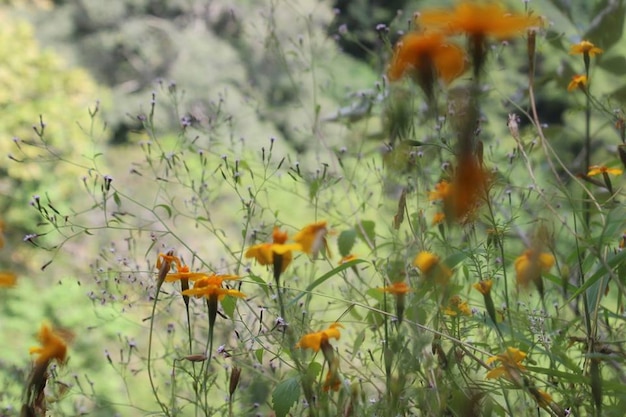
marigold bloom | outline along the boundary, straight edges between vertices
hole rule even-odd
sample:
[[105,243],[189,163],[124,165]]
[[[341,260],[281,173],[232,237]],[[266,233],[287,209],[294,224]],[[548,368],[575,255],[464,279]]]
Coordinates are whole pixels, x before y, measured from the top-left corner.
[[0,272],[0,287],[11,287],[15,286],[17,281],[17,277],[14,273],[5,271],[4,272]]
[[436,76],[448,84],[461,75],[465,69],[465,54],[461,48],[446,41],[442,33],[435,32],[423,33],[411,32],[402,37],[395,47],[394,54],[387,73],[390,81],[396,81],[406,75],[410,75],[429,97],[432,93],[432,87]]
[[592,43],[588,41],[584,40],[579,43],[572,45],[570,48],[570,54],[586,54],[590,56],[594,56],[598,54],[604,53],[602,49],[597,47]]
[[429,273],[439,262],[439,257],[427,251],[422,251],[414,258],[413,265],[420,269],[424,273]]
[[407,284],[403,281],[399,282],[392,283],[390,286],[388,286],[380,288],[376,288],[380,291],[396,295],[406,294],[411,291],[411,290]]
[[555,259],[553,255],[549,253],[538,252],[529,248],[520,256],[515,261],[514,266],[516,273],[517,284],[526,287],[532,282],[537,284],[540,282],[541,274],[551,269],[555,263]]
[[189,266],[185,265],[181,265],[183,266],[177,267],[177,273],[169,273],[166,275],[165,282],[173,282],[181,280],[187,280],[194,281],[208,276],[207,273],[201,272],[191,272]]
[[316,257],[319,251],[324,248],[329,257],[330,253],[327,242],[326,235],[328,234],[327,223],[326,221],[319,221],[306,226],[297,233],[294,237],[294,241],[300,244],[300,250],[314,257]]
[[459,156],[454,178],[451,188],[451,192],[444,199],[444,207],[447,214],[451,214],[456,220],[466,221],[486,196],[487,189],[489,181],[489,175],[485,170],[476,157],[470,154],[463,154]]
[[439,257],[427,251],[422,251],[414,258],[413,265],[419,269],[426,278],[432,279],[439,284],[446,284],[448,280],[452,275],[452,271],[447,266],[440,262]]
[[496,379],[503,376],[508,379],[510,379],[513,372],[525,371],[526,369],[520,362],[527,357],[526,353],[516,348],[509,347],[505,353],[491,357],[487,361],[487,365],[497,361],[501,362],[500,366],[498,366],[489,370],[486,376],[487,379]]
[[429,191],[428,196],[429,201],[442,200],[446,199],[450,195],[452,190],[449,182],[445,180],[442,180],[435,185],[435,191]]
[[586,75],[574,75],[568,85],[567,90],[570,92],[577,89],[585,90],[588,83],[588,80]]
[[330,339],[335,339],[339,340],[341,336],[339,328],[343,328],[342,324],[334,322],[327,329],[317,332],[305,334],[296,345],[296,348],[307,348],[317,352],[322,348],[323,344],[327,344]]
[[273,243],[264,243],[255,245],[249,248],[245,254],[246,258],[255,258],[258,263],[262,265],[270,265],[274,266],[276,256],[281,256],[280,272],[284,272],[291,262],[293,258],[292,251],[301,249],[301,245],[296,243],[292,244],[284,244],[287,240],[288,236],[286,232],[281,232],[279,228],[275,227],[273,231]]
[[240,278],[234,275],[221,275],[211,274],[199,279],[194,282],[193,288],[182,291],[182,294],[188,296],[194,296],[198,298],[203,296],[210,299],[213,298],[221,301],[226,295],[241,298],[247,297],[243,293],[237,290],[222,288],[223,281],[228,280],[235,280]]
[[486,296],[487,295],[489,295],[493,284],[493,281],[491,279],[485,280],[484,280],[474,284],[472,286],[482,294]]
[[34,362],[38,365],[46,365],[54,358],[59,364],[63,364],[65,361],[67,353],[67,346],[66,342],[61,335],[53,330],[50,325],[43,323],[38,334],[38,339],[42,346],[40,347],[31,347],[29,350],[30,353],[39,355]]
[[623,170],[618,168],[611,168],[604,166],[595,165],[590,167],[589,166],[589,170],[587,174],[589,176],[594,176],[604,174],[617,175],[621,175],[623,172]]
[[510,38],[533,26],[540,26],[542,22],[540,18],[509,12],[496,2],[480,3],[465,1],[458,3],[453,11],[441,9],[421,12],[416,21],[425,27],[443,30],[450,34],[464,33],[470,36],[483,39],[490,36],[500,39]]
[[444,308],[443,313],[450,316],[457,316],[459,313],[467,316],[471,316],[471,309],[468,303],[464,301],[457,295],[450,298],[448,306]]

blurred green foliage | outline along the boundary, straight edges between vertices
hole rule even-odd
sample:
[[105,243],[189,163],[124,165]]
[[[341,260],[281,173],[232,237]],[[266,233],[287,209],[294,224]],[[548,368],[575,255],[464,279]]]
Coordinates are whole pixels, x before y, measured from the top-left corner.
[[[84,129],[89,127],[88,107],[95,108],[97,99],[107,99],[108,91],[99,87],[85,70],[68,68],[60,56],[49,50],[42,50],[36,41],[33,27],[25,21],[15,20],[6,13],[0,13],[0,62],[5,63],[0,70],[0,106],[3,112],[3,122],[0,128],[0,153],[6,157],[0,166],[0,189],[5,198],[0,201],[0,208],[9,231],[22,232],[33,225],[36,212],[27,210],[27,204],[34,194],[45,193],[57,201],[66,199],[80,182],[81,170],[79,166],[98,146]],[[49,159],[48,150],[62,159],[74,161],[75,166],[52,163]],[[42,139],[36,130],[41,131],[41,119],[45,125]]]

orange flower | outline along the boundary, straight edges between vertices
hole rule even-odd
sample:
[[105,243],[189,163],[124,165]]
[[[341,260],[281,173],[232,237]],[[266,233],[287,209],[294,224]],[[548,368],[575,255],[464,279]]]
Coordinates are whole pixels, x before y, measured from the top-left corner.
[[487,361],[487,365],[497,361],[501,362],[500,366],[490,369],[485,377],[488,379],[496,379],[503,376],[508,379],[511,379],[512,374],[527,370],[520,362],[527,357],[526,353],[516,348],[509,347],[505,353],[491,357]]
[[476,157],[470,154],[463,153],[458,158],[457,168],[455,172],[455,176],[451,187],[451,191],[444,200],[444,207],[447,214],[451,214],[455,220],[466,221],[480,204],[486,195],[489,180],[489,176]]
[[328,344],[330,339],[335,339],[339,340],[341,336],[339,328],[343,328],[342,324],[334,322],[327,329],[317,332],[313,333],[305,334],[296,345],[296,348],[306,348],[311,349],[316,352],[322,348],[324,344]]
[[228,280],[235,280],[240,278],[234,275],[221,275],[211,274],[199,279],[194,282],[193,288],[182,291],[182,295],[200,297],[204,296],[210,299],[222,300],[226,295],[241,298],[247,297],[244,294],[237,290],[222,288],[223,281]]
[[65,361],[67,353],[67,346],[66,342],[61,335],[53,330],[48,324],[43,323],[38,334],[38,338],[42,346],[40,347],[31,347],[29,350],[30,354],[39,354],[35,361],[37,365],[46,365],[54,358],[59,364],[63,364]]
[[437,77],[448,84],[461,75],[465,69],[465,54],[461,48],[453,44],[447,42],[442,34],[437,32],[423,33],[411,32],[402,37],[395,47],[393,57],[387,73],[390,81],[395,81],[409,74],[416,82],[429,96],[432,92],[432,85]]
[[434,28],[442,30],[449,34],[464,33],[472,37],[483,39],[490,36],[500,39],[510,38],[533,26],[541,26],[541,18],[512,13],[503,8],[501,4],[494,2],[480,3],[464,1],[458,3],[452,11],[442,9],[422,12],[417,19],[418,24],[428,28]]
[[514,266],[516,273],[517,284],[526,287],[532,282],[537,283],[540,289],[540,284],[541,274],[551,269],[555,262],[555,259],[553,255],[549,253],[540,253],[532,249],[528,249],[520,256],[515,261]]
[[588,83],[588,80],[586,75],[573,75],[572,79],[568,85],[567,90],[570,92],[578,88],[584,91],[585,91],[586,87]]
[[275,227],[273,231],[273,243],[264,243],[255,245],[249,248],[245,253],[246,258],[255,258],[258,263],[262,265],[270,265],[274,266],[274,261],[277,256],[281,256],[280,268],[280,272],[284,272],[293,259],[292,251],[301,249],[301,244],[284,244],[287,240],[288,236],[286,232],[281,232],[279,228]]
[[489,280],[484,280],[474,284],[472,286],[482,294],[486,296],[487,295],[489,295],[493,284],[493,282],[490,278]]
[[0,272],[0,287],[12,287],[16,285],[17,280],[17,276],[13,273],[5,271],[4,272]]
[[445,214],[441,212],[437,212],[433,217],[432,221],[432,225],[437,225],[441,223],[445,220]]
[[328,392],[330,390],[339,391],[341,384],[341,380],[336,370],[330,369],[329,370],[322,388],[324,392]]
[[306,226],[297,233],[294,237],[294,241],[300,244],[300,250],[314,257],[316,257],[319,251],[324,248],[329,257],[331,256],[326,239],[326,235],[328,234],[327,223],[326,221],[319,221]]
[[389,286],[378,288],[378,290],[384,292],[396,295],[406,294],[411,291],[411,290],[406,283],[407,282],[402,281],[401,282],[397,282],[393,283]]
[[623,173],[623,170],[618,168],[611,168],[604,166],[595,165],[590,167],[589,166],[589,170],[587,174],[589,176],[594,176],[603,174],[620,175]]
[[450,195],[452,190],[449,182],[445,180],[442,180],[435,185],[435,191],[429,191],[428,197],[429,201],[441,200],[445,199]]
[[585,55],[592,56],[603,53],[603,50],[597,47],[592,43],[588,41],[584,40],[579,43],[572,45],[570,48],[570,54],[581,54]]

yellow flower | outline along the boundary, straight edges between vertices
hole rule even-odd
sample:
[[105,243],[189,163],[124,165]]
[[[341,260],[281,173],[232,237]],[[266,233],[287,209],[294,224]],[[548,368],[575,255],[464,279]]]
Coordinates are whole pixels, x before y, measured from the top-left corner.
[[397,282],[393,283],[389,286],[384,287],[380,288],[376,288],[380,291],[396,295],[406,294],[411,291],[411,290],[406,283],[407,282],[401,281],[403,282]]
[[425,274],[429,273],[439,262],[439,257],[438,257],[430,252],[426,251],[421,251],[415,258],[413,262],[414,266],[420,269]]
[[340,323],[332,323],[327,329],[317,332],[313,333],[305,334],[296,345],[296,348],[306,348],[311,349],[316,352],[320,350],[324,344],[328,344],[330,339],[335,339],[339,340],[341,336],[339,328],[344,328]]
[[326,235],[328,234],[327,223],[326,221],[319,221],[317,222],[306,226],[297,233],[294,237],[294,241],[300,244],[300,250],[314,257],[316,257],[319,251],[324,248],[329,257],[330,253],[326,239]]
[[517,348],[509,347],[505,353],[491,357],[487,361],[487,365],[497,361],[501,363],[500,365],[489,370],[486,376],[487,379],[496,379],[503,376],[508,379],[510,379],[513,373],[517,373],[521,371],[525,371],[526,369],[521,363],[522,360],[526,358],[527,354]]
[[579,43],[572,45],[570,48],[570,54],[586,54],[590,56],[594,56],[597,54],[603,53],[603,50],[597,47],[592,43],[588,41],[584,40]]
[[52,329],[48,324],[43,323],[38,334],[38,339],[42,346],[40,347],[31,347],[29,350],[30,353],[39,355],[35,361],[37,365],[46,365],[54,358],[59,364],[63,364],[65,361],[67,353],[67,344],[63,337]]
[[472,286],[482,294],[486,296],[487,295],[489,295],[493,284],[493,281],[491,279],[485,280],[484,280],[474,284]]
[[417,17],[417,22],[425,27],[443,30],[448,34],[463,33],[476,38],[483,39],[490,36],[500,39],[508,38],[516,35],[532,26],[542,26],[541,18],[512,13],[503,8],[501,4],[494,2],[481,3],[466,1],[458,3],[452,11],[443,9],[423,12]]
[[439,257],[427,251],[422,251],[414,258],[413,265],[419,269],[426,278],[434,280],[437,284],[446,284],[452,275],[452,271],[447,266],[440,262]]
[[222,288],[222,284],[224,280],[235,280],[240,278],[234,275],[221,275],[211,274],[199,279],[194,282],[193,288],[182,291],[182,295],[200,297],[204,296],[210,299],[222,300],[226,295],[241,298],[247,297],[244,294],[237,290]]
[[5,271],[4,272],[0,272],[0,287],[12,287],[16,285],[17,280],[17,276],[13,273]]
[[446,42],[444,35],[436,32],[424,33],[411,32],[402,37],[395,47],[393,57],[387,73],[390,81],[396,81],[406,75],[410,75],[428,96],[432,94],[432,87],[436,76],[448,84],[461,75],[465,69],[465,54],[461,48],[453,44]]
[[570,92],[578,88],[584,91],[585,90],[588,83],[588,81],[586,75],[573,75],[572,79],[568,85],[567,90]]
[[293,259],[292,251],[301,249],[301,244],[284,244],[287,240],[288,236],[286,232],[281,232],[279,228],[275,227],[273,231],[273,243],[264,243],[255,245],[249,248],[245,253],[246,258],[255,258],[258,263],[262,265],[270,265],[274,266],[274,261],[276,256],[281,256],[280,272],[284,272]]
[[595,165],[590,167],[589,166],[589,170],[587,174],[589,176],[594,176],[603,174],[620,175],[623,173],[623,170],[618,168],[611,168],[604,166]]
[[451,297],[447,307],[443,309],[443,313],[450,316],[457,316],[459,313],[467,316],[471,316],[471,309],[468,303],[464,301],[457,295]]
[[532,282],[538,283],[540,280],[541,274],[550,270],[556,261],[553,255],[549,253],[540,253],[532,249],[528,249],[520,256],[515,261],[514,266],[516,273],[517,284],[526,287]]

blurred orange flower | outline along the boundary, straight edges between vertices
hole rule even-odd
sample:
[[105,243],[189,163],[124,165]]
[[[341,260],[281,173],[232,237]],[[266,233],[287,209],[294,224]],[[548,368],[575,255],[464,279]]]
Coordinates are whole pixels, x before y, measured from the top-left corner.
[[423,33],[411,32],[402,37],[395,46],[393,58],[387,72],[390,81],[395,81],[407,75],[411,76],[416,83],[429,95],[432,91],[432,87],[436,76],[448,84],[464,72],[466,65],[465,54],[461,48],[446,41],[443,34],[435,32]]
[[486,296],[487,295],[489,295],[493,284],[493,281],[491,279],[485,280],[484,280],[474,284],[472,286],[482,294]]
[[459,295],[455,295],[450,298],[447,308],[446,306],[443,311],[444,314],[451,316],[456,316],[460,314],[467,316],[471,316],[472,314],[471,309],[466,301],[463,301]]
[[40,347],[31,347],[29,350],[30,353],[39,355],[35,361],[37,365],[47,365],[54,358],[59,364],[63,364],[65,361],[67,353],[67,343],[61,335],[53,330],[49,324],[43,323],[38,334],[38,339],[42,346]]
[[452,271],[444,264],[440,261],[439,257],[427,251],[422,251],[414,258],[413,263],[422,273],[425,278],[432,280],[438,284],[447,284],[448,280],[452,275]]
[[17,280],[17,276],[13,273],[5,271],[4,272],[0,272],[0,287],[12,287],[16,285]]
[[501,362],[500,366],[494,368],[488,371],[486,378],[489,379],[495,379],[503,376],[508,379],[510,379],[513,372],[525,371],[526,369],[520,362],[526,358],[526,353],[516,348],[509,347],[505,353],[491,357],[487,360],[487,364],[490,364],[494,362]]
[[429,191],[428,197],[429,201],[440,200],[446,199],[451,193],[451,187],[449,182],[445,180],[442,180],[435,185],[435,191]]
[[541,288],[540,284],[541,274],[550,270],[556,262],[553,254],[540,252],[530,249],[528,249],[520,256],[515,261],[514,266],[516,273],[517,284],[526,287],[532,282],[537,283],[539,288]]
[[616,175],[621,175],[623,172],[623,170],[618,168],[611,168],[604,166],[595,165],[590,167],[589,166],[589,170],[587,174],[589,176],[593,176],[605,174]]
[[592,43],[588,41],[584,40],[579,43],[572,45],[570,48],[570,54],[580,54],[592,56],[603,53],[602,49],[597,47]]
[[490,36],[500,39],[510,38],[531,27],[543,25],[540,17],[512,13],[506,10],[500,3],[494,2],[479,3],[467,1],[463,1],[458,3],[452,11],[443,9],[421,12],[417,18],[417,23],[427,28],[436,28],[449,34],[464,33],[472,37],[483,39]]
[[588,83],[588,80],[586,75],[574,75],[568,85],[567,90],[570,92],[578,88],[584,91],[585,90]]
[[411,290],[407,284],[403,281],[399,282],[392,283],[390,286],[379,288],[377,290],[395,295],[397,295],[406,294],[411,291]]
[[341,336],[339,328],[343,328],[342,324],[334,322],[327,329],[317,332],[305,334],[296,345],[296,348],[306,348],[311,349],[316,352],[320,350],[324,344],[328,343],[330,339],[335,339],[339,340]]

